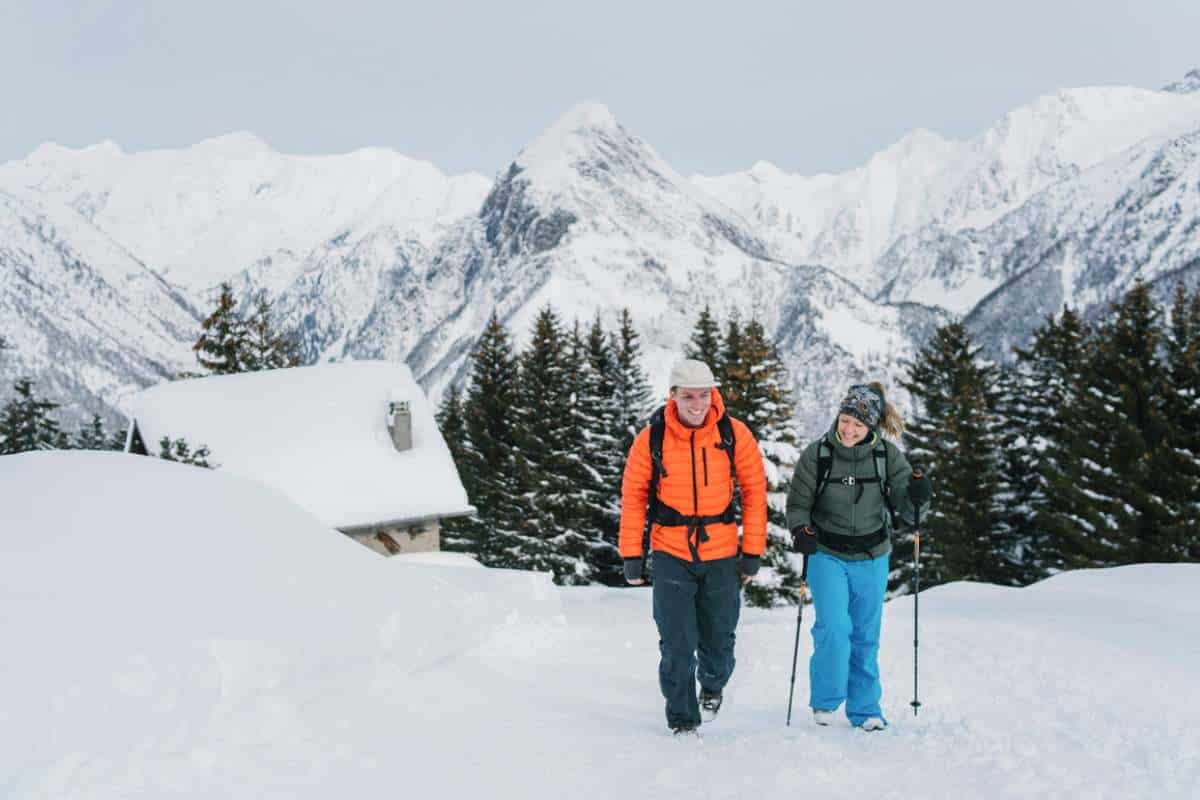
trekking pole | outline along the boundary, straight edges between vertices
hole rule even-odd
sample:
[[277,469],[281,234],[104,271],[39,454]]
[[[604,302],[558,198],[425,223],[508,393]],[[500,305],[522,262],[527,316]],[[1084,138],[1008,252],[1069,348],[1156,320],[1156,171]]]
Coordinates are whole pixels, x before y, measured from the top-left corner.
[[919,580],[920,528],[920,509],[917,505],[914,514],[914,549],[913,554],[914,564],[914,698],[910,705],[913,707],[915,718],[921,705],[918,698],[918,664],[919,640],[918,634]]
[[791,686],[789,692],[787,719],[787,726],[790,726],[790,721],[792,710],[797,664],[800,633],[805,594],[807,585],[806,581],[808,562],[808,555],[803,556],[803,562],[799,593],[798,612],[791,678]]

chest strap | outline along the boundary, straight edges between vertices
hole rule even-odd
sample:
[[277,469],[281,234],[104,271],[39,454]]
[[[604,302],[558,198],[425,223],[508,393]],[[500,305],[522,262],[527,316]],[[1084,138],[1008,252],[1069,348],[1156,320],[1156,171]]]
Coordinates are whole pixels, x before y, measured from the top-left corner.
[[686,526],[688,543],[693,561],[699,561],[699,544],[710,541],[705,527],[710,524],[728,524],[736,522],[735,505],[731,502],[721,514],[703,516],[682,514],[677,510],[659,501],[656,505],[653,515],[653,522],[664,527]]

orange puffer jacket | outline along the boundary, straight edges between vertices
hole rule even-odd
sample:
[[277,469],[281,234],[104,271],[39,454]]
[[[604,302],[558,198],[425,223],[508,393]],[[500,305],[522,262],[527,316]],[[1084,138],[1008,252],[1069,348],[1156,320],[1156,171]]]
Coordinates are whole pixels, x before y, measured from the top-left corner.
[[[723,401],[716,388],[712,390],[713,403],[703,424],[695,429],[685,426],[679,418],[673,398],[665,408],[666,425],[663,443],[663,463],[666,474],[660,477],[658,495],[660,502],[687,516],[719,516],[730,504],[734,489],[726,451],[718,447],[721,441],[717,421],[725,412]],[[745,423],[731,417],[734,438],[734,470],[742,495],[742,553],[761,557],[766,547],[767,502],[765,472],[758,444]],[[619,552],[625,558],[643,557],[642,544],[652,472],[649,425],[638,434],[630,450],[623,477]],[[737,523],[717,523],[706,524],[707,541],[702,541],[698,530],[689,531],[687,525],[666,526],[654,524],[651,534],[651,549],[668,553],[686,561],[693,561],[692,545],[703,562],[737,555],[739,550]]]

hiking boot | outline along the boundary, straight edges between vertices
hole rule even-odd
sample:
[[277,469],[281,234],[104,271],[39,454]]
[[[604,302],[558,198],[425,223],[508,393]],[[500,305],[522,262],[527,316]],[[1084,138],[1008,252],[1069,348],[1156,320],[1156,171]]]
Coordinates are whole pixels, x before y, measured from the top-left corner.
[[702,689],[699,696],[701,716],[703,722],[710,722],[714,720],[718,713],[722,704],[723,697],[720,692],[713,693]]
[[880,731],[884,730],[887,726],[883,719],[877,717],[867,718],[859,727],[862,730],[867,732]]
[[832,724],[836,710],[827,710],[817,709],[813,708],[813,714],[814,722],[820,726],[828,726]]
[[677,725],[671,727],[671,731],[675,737],[680,737],[699,736],[698,730],[698,726],[688,723]]

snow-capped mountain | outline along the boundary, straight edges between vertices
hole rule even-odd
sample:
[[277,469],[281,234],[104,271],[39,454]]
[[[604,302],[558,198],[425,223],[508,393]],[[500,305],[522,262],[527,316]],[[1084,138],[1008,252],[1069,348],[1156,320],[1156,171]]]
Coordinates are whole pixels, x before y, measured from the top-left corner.
[[[381,149],[364,149],[342,156],[305,157],[280,155],[249,134],[237,134],[206,141],[185,150],[126,154],[110,142],[76,151],[44,144],[27,159],[0,165],[0,226],[1,332],[15,347],[0,358],[0,375],[6,383],[18,375],[31,375],[46,383],[40,390],[66,404],[65,416],[74,421],[96,412],[115,420],[120,396],[197,367],[191,349],[219,281],[231,280],[246,298],[259,290],[275,295],[298,283],[297,277],[313,270],[330,246],[349,253],[340,262],[352,294],[371,293],[353,270],[356,248],[378,246],[392,264],[408,249],[434,246],[450,223],[476,211],[491,183],[480,175],[446,176],[430,164]],[[121,295],[126,275],[151,276],[154,290]],[[321,288],[329,312],[346,317],[334,292]]]
[[[304,322],[310,353],[321,358],[366,357],[405,358],[434,392],[464,374],[467,354],[494,308],[522,340],[539,308],[550,303],[567,320],[589,321],[598,311],[611,325],[622,307],[629,307],[646,343],[646,365],[658,384],[689,339],[697,313],[707,304],[721,313],[758,319],[774,331],[786,317],[797,321],[788,340],[796,364],[824,364],[824,371],[794,370],[796,388],[825,397],[857,367],[861,340],[877,343],[876,356],[892,358],[912,351],[909,317],[929,318],[929,312],[880,307],[842,279],[818,266],[795,267],[776,260],[746,221],[680,176],[647,144],[625,130],[603,105],[587,102],[570,110],[520,153],[499,178],[475,215],[455,226],[436,249],[412,249],[400,256],[386,248],[341,250],[342,243],[329,243],[317,259],[320,267],[304,274],[283,296],[289,319]],[[345,314],[328,314],[330,292],[336,299],[350,293],[349,286],[373,288],[373,301]],[[847,313],[858,317],[856,327],[841,324]],[[801,419],[824,411],[805,407]]]
[[[761,163],[747,172],[715,178],[694,177],[696,183],[762,226],[773,245],[793,259],[819,262],[852,280],[870,296],[890,302],[913,301],[964,314],[1016,273],[1006,262],[1013,244],[989,251],[981,233],[1011,215],[1031,214],[1024,208],[1046,191],[1061,192],[1062,184],[1079,180],[1083,191],[1065,203],[1063,220],[1044,220],[1058,230],[1082,222],[1071,210],[1090,201],[1082,175],[1093,170],[1118,169],[1129,161],[1129,151],[1150,140],[1177,137],[1200,129],[1200,94],[1194,91],[1200,73],[1192,72],[1189,78],[1162,91],[1111,87],[1064,90],[1009,113],[995,126],[968,142],[953,142],[920,130],[873,157],[864,167],[841,175],[802,178]],[[1083,304],[1089,298],[1068,295],[1065,300]]]
[[0,360],[0,377],[48,375],[59,398],[95,408],[156,380],[195,368],[190,348],[217,283],[230,279],[246,301],[262,290],[273,296],[312,359],[381,358],[406,360],[434,396],[465,373],[467,354],[494,308],[521,341],[538,309],[550,303],[567,319],[588,322],[598,312],[611,327],[621,308],[630,307],[656,387],[689,338],[696,316],[707,303],[720,318],[758,318],[775,335],[791,368],[800,422],[810,430],[820,425],[847,380],[890,375],[939,322],[961,315],[999,358],[1063,302],[1096,310],[1139,277],[1160,283],[1196,273],[1200,234],[1200,70],[1161,91],[1116,87],[1064,90],[1016,109],[983,134],[962,143],[918,130],[844,175],[793,176],[763,162],[735,176],[684,178],[599,103],[583,103],[560,117],[490,181],[478,175],[446,176],[431,165],[380,148],[321,158],[280,155],[247,133],[222,137],[179,151],[124,154],[111,142],[75,151],[47,144],[22,161],[0,165],[1,333],[18,347]]
[[0,187],[17,186],[70,207],[170,281],[196,294],[251,268],[258,285],[274,293],[290,283],[305,265],[305,259],[318,244],[385,217],[419,238],[440,219],[472,213],[490,182],[480,175],[447,177],[432,165],[383,148],[368,148],[336,156],[295,156],[278,154],[250,133],[237,133],[211,139],[184,150],[125,154],[111,141],[76,151],[50,144],[38,148],[27,159],[0,166]]
[[124,249],[68,208],[0,191],[0,331],[14,349],[0,354],[0,373],[7,383],[19,376],[36,376],[40,394],[73,405],[65,409],[69,418],[79,420],[96,413],[106,417],[114,416],[113,399],[124,391],[171,378],[191,360],[190,341],[194,341],[197,313],[187,298]]

